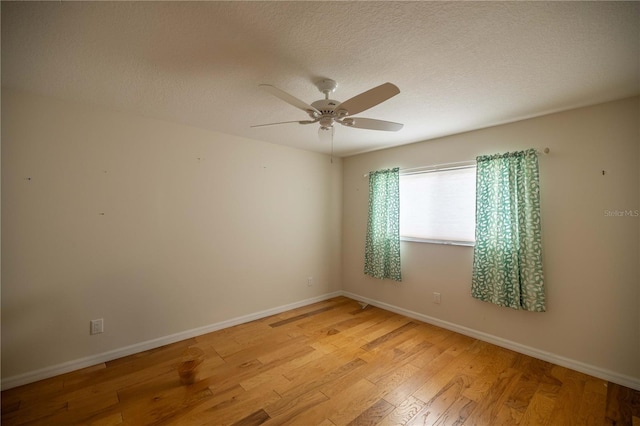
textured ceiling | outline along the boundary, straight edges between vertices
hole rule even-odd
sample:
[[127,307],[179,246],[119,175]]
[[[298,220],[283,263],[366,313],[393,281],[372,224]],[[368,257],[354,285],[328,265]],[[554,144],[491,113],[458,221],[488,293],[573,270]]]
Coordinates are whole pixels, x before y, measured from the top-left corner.
[[323,78],[332,78],[340,84],[331,97],[339,102],[387,81],[395,83],[402,93],[359,115],[406,124],[398,133],[336,127],[335,150],[339,156],[425,140],[561,110],[622,98],[640,93],[640,3],[629,2],[364,2],[2,2],[2,86],[103,106],[122,111],[294,147],[328,153],[331,148],[318,140],[317,127],[291,124],[250,129],[253,124],[306,119],[306,114],[257,88],[260,83],[270,83],[309,103],[323,97],[312,83]]

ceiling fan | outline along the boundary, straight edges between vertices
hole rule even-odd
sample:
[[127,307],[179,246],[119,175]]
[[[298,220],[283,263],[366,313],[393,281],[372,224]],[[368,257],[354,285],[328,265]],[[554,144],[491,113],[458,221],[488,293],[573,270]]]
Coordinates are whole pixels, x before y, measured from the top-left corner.
[[337,84],[334,80],[324,79],[316,83],[318,90],[325,95],[325,98],[309,104],[269,84],[261,84],[259,87],[293,106],[302,110],[309,115],[310,120],[301,120],[255,125],[250,127],[260,127],[281,124],[296,123],[304,125],[320,123],[319,135],[322,140],[330,137],[333,142],[333,127],[335,123],[350,127],[363,129],[387,131],[398,131],[403,128],[403,124],[375,119],[355,117],[353,116],[381,103],[400,93],[398,87],[391,83],[385,83],[355,96],[344,102],[329,99],[329,94],[335,91]]

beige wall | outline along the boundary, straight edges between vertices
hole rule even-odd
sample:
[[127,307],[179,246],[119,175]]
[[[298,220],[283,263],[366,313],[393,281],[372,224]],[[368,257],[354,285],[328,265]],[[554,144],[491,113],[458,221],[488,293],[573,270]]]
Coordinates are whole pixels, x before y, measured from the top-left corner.
[[[629,377],[640,379],[640,306],[639,241],[640,217],[605,217],[605,210],[640,210],[639,170],[640,118],[639,98],[632,98],[420,143],[346,158],[344,162],[343,267],[343,289],[348,292],[494,336]],[[369,171],[396,166],[403,168],[470,160],[481,154],[489,154],[530,148],[550,147],[551,153],[540,158],[543,243],[547,290],[548,313],[536,313],[511,310],[475,300],[470,295],[473,248],[406,242],[401,244],[403,283],[372,279],[363,274],[364,243],[366,229],[368,180],[362,176]],[[442,303],[438,305],[432,303],[432,292],[442,293]]]
[[[62,101],[3,90],[2,97],[2,378],[9,377],[325,294],[340,289],[341,263],[342,166],[340,159],[331,164],[327,156]],[[89,336],[89,320],[104,317],[106,333]],[[307,287],[307,276],[314,276],[314,286]]]
[[[628,99],[407,146],[355,156],[331,164],[326,156],[82,105],[3,90],[2,101],[2,378],[10,377],[336,291],[343,290],[627,376],[640,378],[640,218],[604,216],[604,210],[640,209],[639,98]],[[469,296],[472,248],[402,242],[404,282],[398,284],[366,278],[362,272],[367,205],[367,171],[393,166],[410,167],[474,159],[475,155],[529,148],[551,148],[551,154],[540,159],[545,269],[547,278],[548,313],[539,314],[509,310],[474,300]],[[89,319],[105,318],[106,333],[89,337]],[[433,291],[442,293],[442,305],[431,303]],[[314,276],[314,287],[305,286],[308,275]]]

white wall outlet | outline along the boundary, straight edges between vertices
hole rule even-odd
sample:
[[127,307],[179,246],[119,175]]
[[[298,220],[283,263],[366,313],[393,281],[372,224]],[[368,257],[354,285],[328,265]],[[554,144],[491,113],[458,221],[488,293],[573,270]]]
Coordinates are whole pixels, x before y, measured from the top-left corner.
[[311,276],[310,275],[307,279],[307,286],[309,287],[313,285],[313,277]]
[[436,304],[440,304],[441,302],[441,294],[438,292],[434,292],[433,295],[433,302]]
[[101,317],[100,319],[91,320],[90,323],[90,334],[92,335],[99,334],[104,332],[104,321]]

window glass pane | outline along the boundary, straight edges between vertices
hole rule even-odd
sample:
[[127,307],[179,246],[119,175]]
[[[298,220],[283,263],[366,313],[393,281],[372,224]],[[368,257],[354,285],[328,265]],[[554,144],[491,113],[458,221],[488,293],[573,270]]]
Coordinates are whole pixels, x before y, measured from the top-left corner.
[[471,242],[475,241],[475,167],[459,169],[446,170],[415,174],[400,175],[400,235],[404,237],[424,239]]

